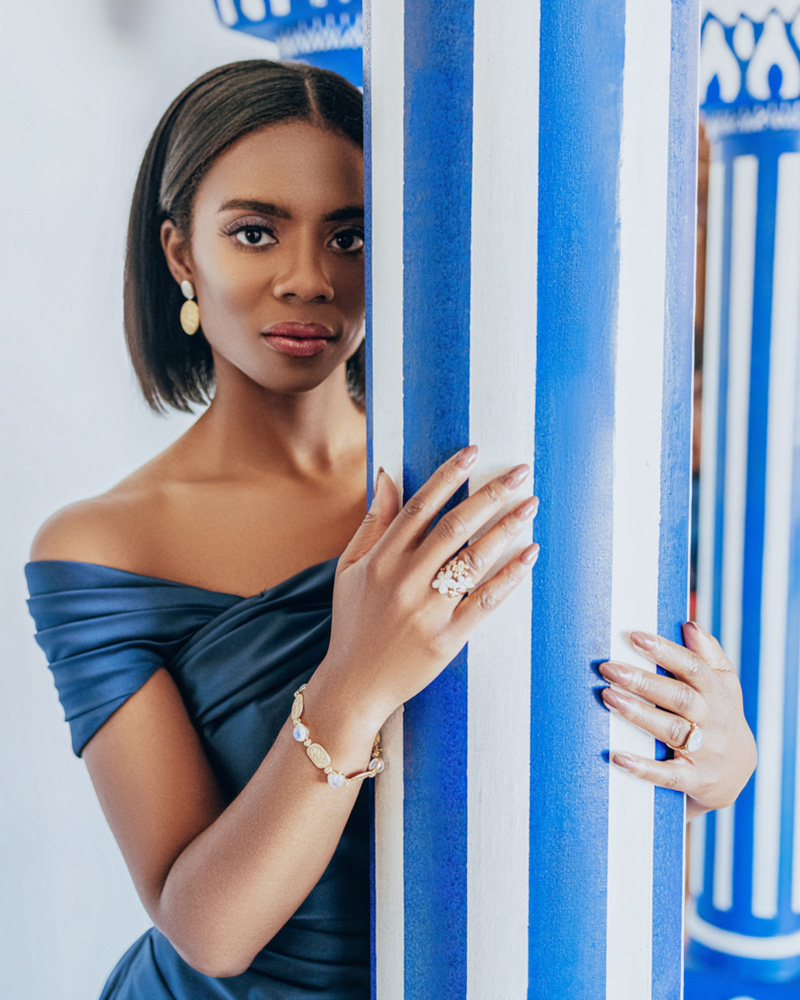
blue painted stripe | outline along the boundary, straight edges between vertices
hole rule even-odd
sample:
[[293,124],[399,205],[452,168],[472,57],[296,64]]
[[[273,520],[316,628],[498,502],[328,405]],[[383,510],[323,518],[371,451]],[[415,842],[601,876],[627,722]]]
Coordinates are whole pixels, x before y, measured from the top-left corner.
[[[404,363],[404,491],[410,497],[445,458],[469,442],[469,373],[473,3],[407,0],[405,10]],[[467,883],[467,662],[465,650],[424,693],[408,702],[404,716],[405,838],[405,995],[408,1000],[462,1000],[466,993]]]
[[[697,118],[696,102],[698,54],[697,47],[698,0],[673,0],[672,4],[667,219],[664,366],[663,371],[658,632],[678,643],[682,642],[681,623],[686,619],[688,606],[693,382],[693,344]],[[682,794],[656,786],[654,805],[652,1000],[675,1000],[676,984],[681,982],[683,942],[674,929],[681,926],[683,902],[683,839],[684,811]],[[656,757],[662,760],[666,748],[658,741]]]
[[536,490],[542,501],[535,531],[543,549],[533,580],[531,802],[529,999],[595,1000],[605,994],[608,819],[608,716],[597,699],[597,662],[609,656],[611,600],[614,391],[618,287],[618,173],[621,136],[625,23],[624,4],[586,1],[542,5],[540,47],[540,159],[536,427]]
[[[784,776],[783,797],[784,804],[781,837],[781,851],[782,855],[780,912],[791,912],[792,864],[800,864],[800,858],[793,858],[793,843],[796,785],[796,758],[799,721],[798,714],[798,685],[800,681],[800,435],[796,435],[792,477],[789,591],[787,597],[788,602],[786,659],[787,667],[787,678],[784,728],[786,743],[787,763]],[[794,427],[800,426],[800,389],[795,400]],[[800,355],[796,383],[800,388]]]

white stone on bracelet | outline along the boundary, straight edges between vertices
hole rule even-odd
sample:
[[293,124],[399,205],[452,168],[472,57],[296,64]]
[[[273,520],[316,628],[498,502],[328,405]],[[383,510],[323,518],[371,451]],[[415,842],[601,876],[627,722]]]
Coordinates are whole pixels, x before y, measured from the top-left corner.
[[309,758],[315,766],[326,774],[328,783],[332,787],[337,788],[345,786],[352,782],[366,778],[373,778],[383,770],[385,765],[381,755],[380,732],[375,738],[367,770],[353,775],[347,776],[332,767],[330,757],[321,745],[312,741],[307,727],[300,721],[304,706],[303,692],[306,687],[305,683],[295,692],[291,715],[294,726],[292,733],[293,738],[304,745]]

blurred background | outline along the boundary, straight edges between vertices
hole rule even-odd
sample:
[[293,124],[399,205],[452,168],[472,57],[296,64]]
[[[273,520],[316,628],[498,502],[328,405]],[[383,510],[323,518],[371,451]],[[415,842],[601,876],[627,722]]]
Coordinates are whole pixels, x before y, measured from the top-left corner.
[[2,217],[0,236],[2,363],[0,375],[3,439],[1,560],[3,664],[0,674],[0,773],[2,885],[0,896],[0,996],[5,1000],[92,1000],[120,955],[149,924],[98,805],[84,766],[71,752],[68,730],[43,655],[33,640],[23,570],[32,536],[45,518],[65,504],[103,491],[181,434],[192,418],[154,416],[139,397],[126,355],[122,331],[122,276],[128,208],[137,170],[150,134],[169,103],[192,79],[213,66],[237,59],[277,55],[272,43],[224,28],[211,0],[33,0],[25,3],[6,0],[0,7],[0,85],[5,96],[0,110]]

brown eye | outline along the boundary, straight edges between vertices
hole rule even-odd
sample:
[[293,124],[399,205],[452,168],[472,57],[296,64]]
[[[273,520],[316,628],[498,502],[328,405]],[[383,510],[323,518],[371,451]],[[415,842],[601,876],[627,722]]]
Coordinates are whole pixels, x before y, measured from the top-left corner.
[[357,230],[347,230],[339,233],[333,238],[332,242],[338,250],[349,253],[355,253],[364,248],[364,238],[362,233]]
[[237,231],[235,235],[238,242],[247,246],[264,246],[276,242],[270,232],[263,227],[247,226]]

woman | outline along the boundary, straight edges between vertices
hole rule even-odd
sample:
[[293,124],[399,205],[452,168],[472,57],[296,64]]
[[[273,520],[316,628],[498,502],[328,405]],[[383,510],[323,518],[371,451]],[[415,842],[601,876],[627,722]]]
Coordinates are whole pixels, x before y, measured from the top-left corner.
[[[375,735],[389,714],[436,678],[491,609],[526,578],[539,550],[530,544],[491,579],[451,580],[458,602],[431,593],[437,571],[511,499],[530,472],[516,465],[431,525],[440,509],[467,479],[478,450],[468,446],[444,463],[401,511],[392,479],[379,472],[372,508],[364,518],[366,457],[363,400],[363,178],[361,94],[333,73],[254,60],[216,69],[191,85],[168,110],[151,140],[133,197],[126,274],[126,329],[131,356],[144,394],[154,409],[212,401],[198,421],[168,449],[103,495],[58,511],[38,533],[27,568],[32,610],[72,729],[74,750],[83,757],[144,904],[155,924],[118,963],[102,996],[353,1000],[369,992],[368,833],[362,785],[383,768]],[[609,706],[670,742],[684,742],[690,718],[702,720],[708,747],[702,755],[659,764],[620,760],[648,778],[686,790],[695,813],[733,800],[753,769],[753,752],[737,682],[714,639],[687,629],[687,649],[641,635],[642,649],[683,679],[660,678],[610,666]],[[493,565],[535,514],[537,501],[526,497],[460,556],[467,566]],[[655,703],[625,704],[623,687]],[[312,763],[315,743],[329,755]]]

